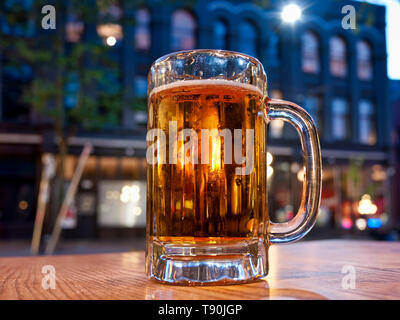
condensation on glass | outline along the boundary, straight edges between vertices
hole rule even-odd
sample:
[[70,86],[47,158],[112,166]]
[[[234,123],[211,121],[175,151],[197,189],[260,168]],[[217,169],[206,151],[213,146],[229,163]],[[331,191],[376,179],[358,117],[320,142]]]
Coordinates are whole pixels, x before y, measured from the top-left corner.
[[[319,205],[321,188],[321,159],[318,135],[312,119],[305,110],[293,103],[268,97],[266,75],[260,61],[245,54],[220,50],[192,50],[169,54],[154,62],[148,76],[148,114],[147,157],[150,150],[156,150],[147,167],[146,273],[150,278],[166,283],[190,285],[225,284],[248,282],[264,277],[268,272],[268,249],[272,243],[284,243],[300,239],[311,229],[315,222]],[[274,223],[269,220],[267,200],[267,123],[277,119],[289,122],[296,128],[301,139],[304,161],[303,197],[297,214],[290,222]],[[227,147],[233,141],[233,149],[239,147],[239,157],[244,155],[252,160],[248,170],[246,163],[238,162],[235,152]],[[179,150],[190,150],[190,157],[186,158],[186,151],[179,158]],[[210,136],[203,136],[203,130],[215,132]],[[190,138],[181,134],[189,128]],[[191,141],[189,149],[183,149],[187,141]],[[208,162],[202,162],[205,154],[209,155]],[[151,136],[150,132],[158,132],[157,136]]]

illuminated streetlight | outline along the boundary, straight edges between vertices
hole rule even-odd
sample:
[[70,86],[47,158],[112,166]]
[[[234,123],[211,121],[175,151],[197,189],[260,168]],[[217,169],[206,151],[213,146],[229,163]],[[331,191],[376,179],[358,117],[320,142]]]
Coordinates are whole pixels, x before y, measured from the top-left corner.
[[302,11],[298,5],[294,4],[287,4],[283,9],[281,15],[282,20],[287,23],[293,23],[300,19],[301,15],[302,15]]
[[118,24],[102,24],[97,26],[97,32],[99,36],[103,39],[104,43],[108,46],[112,46],[116,45],[117,41],[122,39],[123,37],[123,33],[122,26]]
[[106,38],[106,44],[109,46],[114,46],[116,44],[117,40],[114,36],[110,36]]

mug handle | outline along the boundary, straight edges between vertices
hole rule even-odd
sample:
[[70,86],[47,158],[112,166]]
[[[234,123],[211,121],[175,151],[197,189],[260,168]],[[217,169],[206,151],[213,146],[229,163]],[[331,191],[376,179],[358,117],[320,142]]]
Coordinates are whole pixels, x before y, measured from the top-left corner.
[[296,129],[300,136],[303,156],[304,177],[301,203],[297,214],[292,220],[282,223],[269,222],[269,241],[272,243],[285,243],[299,240],[309,232],[313,226],[316,220],[318,212],[321,194],[322,176],[321,154],[318,134],[314,123],[310,115],[302,108],[294,103],[276,99],[271,99],[267,97],[265,101],[266,108],[265,113],[267,120],[281,119],[293,125]]

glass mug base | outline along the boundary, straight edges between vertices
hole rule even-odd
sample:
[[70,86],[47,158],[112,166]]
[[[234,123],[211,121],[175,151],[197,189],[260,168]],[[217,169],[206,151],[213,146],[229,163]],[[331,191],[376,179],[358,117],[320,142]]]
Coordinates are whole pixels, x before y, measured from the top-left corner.
[[263,238],[223,238],[223,242],[217,238],[176,237],[173,241],[165,241],[164,237],[152,237],[147,241],[146,260],[146,272],[150,279],[153,279],[163,283],[195,286],[236,284],[250,282],[257,280],[266,276],[268,272],[268,242]]

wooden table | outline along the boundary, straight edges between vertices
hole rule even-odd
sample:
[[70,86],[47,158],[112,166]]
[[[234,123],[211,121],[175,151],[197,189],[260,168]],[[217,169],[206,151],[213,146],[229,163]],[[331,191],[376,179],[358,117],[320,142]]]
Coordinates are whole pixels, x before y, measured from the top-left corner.
[[[251,284],[207,287],[185,287],[160,284],[147,279],[144,273],[144,252],[133,252],[106,254],[28,257],[0,258],[0,299],[194,299],[198,300],[203,299],[400,299],[400,243],[361,241],[329,240],[319,241],[301,242],[289,245],[274,245],[270,251],[270,274],[263,280]],[[47,265],[54,266],[56,273],[56,288],[45,290],[42,286],[42,268]],[[355,289],[351,288],[353,271],[355,274]]]

